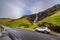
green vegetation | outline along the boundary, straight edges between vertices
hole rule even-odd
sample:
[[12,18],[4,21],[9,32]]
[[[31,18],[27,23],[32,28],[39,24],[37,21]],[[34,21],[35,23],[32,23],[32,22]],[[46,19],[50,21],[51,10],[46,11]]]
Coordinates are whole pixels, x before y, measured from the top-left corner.
[[15,20],[8,24],[6,25],[9,26],[20,27],[27,28],[31,26],[31,24],[27,18],[28,17],[26,17],[19,19]]
[[37,23],[40,23],[46,22],[50,23],[55,24],[60,26],[60,11],[57,12],[53,15],[42,20]]
[[57,12],[53,15],[42,20],[31,26],[30,28],[34,29],[35,28],[39,26],[37,25],[41,25],[45,22],[50,23],[57,25],[59,25],[60,27],[60,11]]
[[13,20],[9,18],[0,18],[0,23],[1,25],[5,25],[11,22]]

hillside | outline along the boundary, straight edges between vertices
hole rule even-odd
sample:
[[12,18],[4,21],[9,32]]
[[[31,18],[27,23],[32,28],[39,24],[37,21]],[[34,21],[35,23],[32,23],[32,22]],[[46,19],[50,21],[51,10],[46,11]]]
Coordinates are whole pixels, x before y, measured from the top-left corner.
[[60,11],[57,11],[55,14],[49,17],[42,19],[44,20],[39,21],[31,27],[29,28],[34,29],[36,28],[41,26],[39,25],[43,25],[50,28],[52,30],[56,32],[59,32],[60,34]]
[[57,11],[55,14],[42,20],[41,22],[46,22],[55,24],[60,26],[60,11]]
[[27,28],[31,26],[31,24],[29,20],[28,21],[27,17],[23,17],[25,18],[17,19],[16,19],[8,24],[7,25],[7,26],[11,26],[20,27],[27,27]]
[[13,19],[7,18],[0,18],[0,24],[4,25],[10,23],[12,20]]

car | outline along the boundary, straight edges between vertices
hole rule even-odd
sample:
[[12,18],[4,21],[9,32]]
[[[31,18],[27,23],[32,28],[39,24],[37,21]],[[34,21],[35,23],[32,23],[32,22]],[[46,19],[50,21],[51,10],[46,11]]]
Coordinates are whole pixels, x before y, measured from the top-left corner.
[[38,27],[40,28],[36,28],[35,31],[46,33],[50,33],[51,30],[47,27]]

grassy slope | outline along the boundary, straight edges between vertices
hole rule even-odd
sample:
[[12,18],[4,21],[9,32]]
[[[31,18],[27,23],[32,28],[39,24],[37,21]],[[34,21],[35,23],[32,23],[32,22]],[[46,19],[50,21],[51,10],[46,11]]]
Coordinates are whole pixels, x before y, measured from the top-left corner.
[[7,25],[10,26],[17,26],[18,27],[26,25],[31,26],[31,24],[27,18],[25,17],[21,19],[19,19],[14,21]]
[[60,11],[57,12],[53,15],[44,19],[44,20],[41,21],[43,22],[47,22],[52,23],[58,25],[60,25]]
[[0,17],[0,24],[6,25],[7,24],[11,22],[13,20],[8,18],[4,19],[6,18],[1,19]]

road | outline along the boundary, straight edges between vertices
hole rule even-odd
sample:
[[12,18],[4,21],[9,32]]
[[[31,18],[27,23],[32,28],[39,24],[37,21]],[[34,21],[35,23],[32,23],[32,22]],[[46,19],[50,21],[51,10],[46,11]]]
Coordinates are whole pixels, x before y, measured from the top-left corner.
[[[43,34],[44,33],[34,32],[34,31],[28,31],[23,29],[7,28],[6,32],[7,31],[7,34],[13,35],[12,36],[6,35],[3,37],[0,38],[0,40],[12,40],[10,38],[13,38],[13,40],[15,39],[15,40],[60,40],[60,37],[57,36],[52,36],[53,35]],[[9,38],[9,37],[11,37]]]

